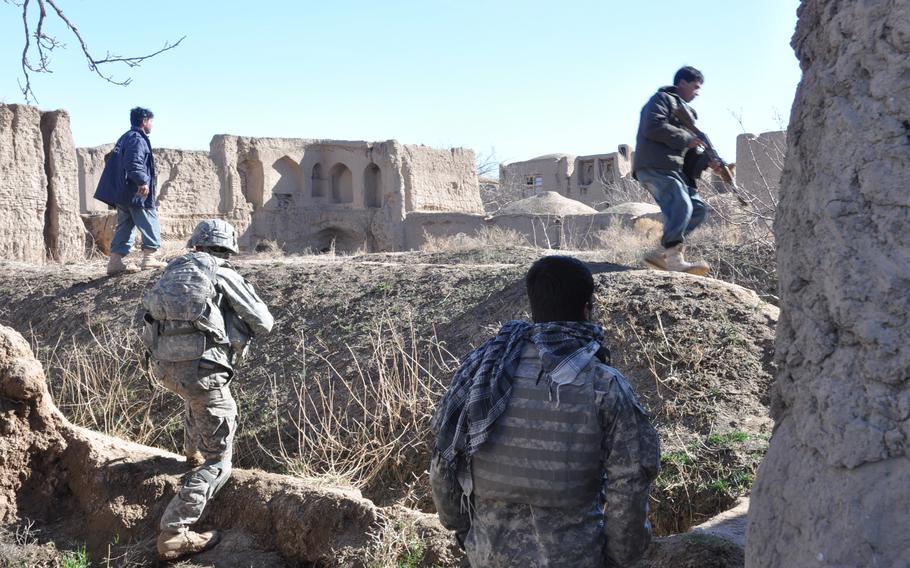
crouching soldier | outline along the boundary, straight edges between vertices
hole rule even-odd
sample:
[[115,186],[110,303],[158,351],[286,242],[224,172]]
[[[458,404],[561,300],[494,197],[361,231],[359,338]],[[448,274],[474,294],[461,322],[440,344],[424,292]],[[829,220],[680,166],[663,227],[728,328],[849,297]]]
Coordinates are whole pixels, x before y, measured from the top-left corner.
[[437,437],[430,472],[431,491],[443,526],[455,531],[472,568],[526,567],[609,568],[632,565],[649,546],[651,531],[647,517],[649,489],[659,469],[659,443],[657,434],[622,373],[609,366],[602,328],[590,321],[594,281],[588,266],[571,257],[551,256],[536,261],[525,277],[533,322],[509,321],[496,336],[465,356],[433,419]]
[[161,278],[145,295],[143,302],[146,311],[143,337],[150,351],[154,371],[162,384],[185,400],[184,435],[184,451],[189,466],[196,468],[185,480],[161,517],[157,549],[161,558],[169,560],[201,551],[215,544],[218,535],[213,531],[198,533],[188,529],[200,518],[206,504],[226,482],[231,472],[233,441],[236,429],[237,408],[229,388],[236,367],[242,360],[251,337],[269,333],[273,325],[273,317],[251,285],[230,266],[226,259],[238,250],[234,227],[223,220],[212,219],[200,222],[190,238],[189,245],[193,250],[169,262]]

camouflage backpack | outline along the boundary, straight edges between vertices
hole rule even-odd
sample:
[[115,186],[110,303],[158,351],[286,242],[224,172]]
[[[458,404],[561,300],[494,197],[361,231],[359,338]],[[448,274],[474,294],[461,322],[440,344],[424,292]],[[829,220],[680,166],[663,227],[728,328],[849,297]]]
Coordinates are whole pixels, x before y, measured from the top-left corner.
[[206,331],[214,331],[210,317],[215,316],[216,322],[222,322],[221,313],[209,313],[209,303],[216,298],[215,282],[218,264],[213,256],[203,253],[190,252],[169,262],[158,282],[144,295],[143,303],[147,311],[142,337],[153,357],[158,361],[171,362],[189,361],[202,357],[207,345]]
[[146,293],[143,302],[150,315],[157,321],[174,321],[195,322],[205,315],[209,301],[216,296],[215,283],[218,264],[213,256],[203,253],[191,252],[176,258],[169,262],[158,282]]

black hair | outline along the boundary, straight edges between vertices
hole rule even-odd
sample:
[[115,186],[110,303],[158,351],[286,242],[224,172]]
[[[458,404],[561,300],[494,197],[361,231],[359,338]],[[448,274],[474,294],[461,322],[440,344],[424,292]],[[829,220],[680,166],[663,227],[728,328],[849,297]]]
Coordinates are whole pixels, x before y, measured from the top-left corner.
[[674,76],[673,85],[678,85],[681,80],[684,80],[688,82],[698,81],[704,84],[704,76],[701,71],[691,66],[684,66],[678,70]]
[[145,118],[154,118],[154,115],[151,110],[144,108],[140,107],[136,107],[130,110],[130,120],[131,126],[135,127],[139,127]]
[[584,263],[577,259],[569,256],[554,255],[541,258],[532,265],[525,277],[528,297],[530,302],[533,322],[538,323],[554,321],[585,321],[585,306],[590,302],[594,289],[594,283],[592,273]]

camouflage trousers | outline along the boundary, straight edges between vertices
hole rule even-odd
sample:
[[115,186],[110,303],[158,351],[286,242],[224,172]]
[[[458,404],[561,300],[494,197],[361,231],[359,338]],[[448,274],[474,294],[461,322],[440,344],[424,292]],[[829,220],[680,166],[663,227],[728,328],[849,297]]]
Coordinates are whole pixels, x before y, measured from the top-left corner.
[[189,456],[199,450],[205,460],[204,464],[190,473],[184,480],[176,495],[167,506],[159,525],[161,530],[177,530],[188,527],[199,519],[206,505],[228,480],[231,472],[233,439],[236,431],[237,407],[228,387],[228,373],[205,361],[196,360],[185,362],[155,362],[156,374],[164,386],[181,397],[185,401],[184,432],[184,453]]

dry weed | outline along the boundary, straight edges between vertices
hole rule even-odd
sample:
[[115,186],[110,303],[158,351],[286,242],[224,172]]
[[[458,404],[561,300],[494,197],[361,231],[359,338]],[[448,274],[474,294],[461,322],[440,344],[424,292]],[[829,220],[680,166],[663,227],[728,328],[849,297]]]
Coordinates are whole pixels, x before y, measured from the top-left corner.
[[172,434],[180,420],[175,411],[163,416],[165,389],[156,387],[144,357],[145,349],[136,333],[132,330],[125,335],[117,333],[103,322],[89,326],[91,340],[88,346],[74,338],[68,344],[61,338],[55,346],[34,345],[35,353],[48,372],[51,395],[58,407],[71,422],[87,428],[149,445],[159,445],[166,440],[170,448],[177,447]]
[[613,263],[636,266],[646,252],[654,246],[654,239],[648,225],[649,220],[641,219],[644,223],[639,224],[633,229],[617,224],[594,233],[594,243],[593,248],[601,253]]
[[528,240],[516,230],[484,226],[479,229],[472,236],[464,233],[457,233],[457,235],[437,237],[424,231],[424,243],[421,247],[421,251],[434,253],[443,252],[455,252],[485,248],[502,248],[518,246],[528,246]]
[[438,377],[450,375],[458,361],[433,337],[420,339],[411,320],[399,323],[387,315],[379,319],[369,331],[370,346],[364,354],[347,345],[351,365],[346,369],[338,370],[325,354],[331,349],[317,341],[310,343],[307,337],[301,337],[296,356],[297,375],[290,377],[295,399],[294,410],[282,409],[279,403],[279,386],[273,381],[273,410],[279,437],[289,430],[297,435],[294,440],[281,442],[277,452],[262,448],[289,471],[307,479],[365,488],[382,480],[384,485],[405,486],[410,480],[411,472],[424,470],[429,450],[429,421],[436,401],[446,387]]
[[417,530],[413,519],[402,519],[394,520],[386,518],[380,518],[378,530],[369,534],[372,544],[366,558],[366,565],[370,568],[384,568],[388,567],[405,568],[414,568],[421,566],[425,551],[425,543]]

